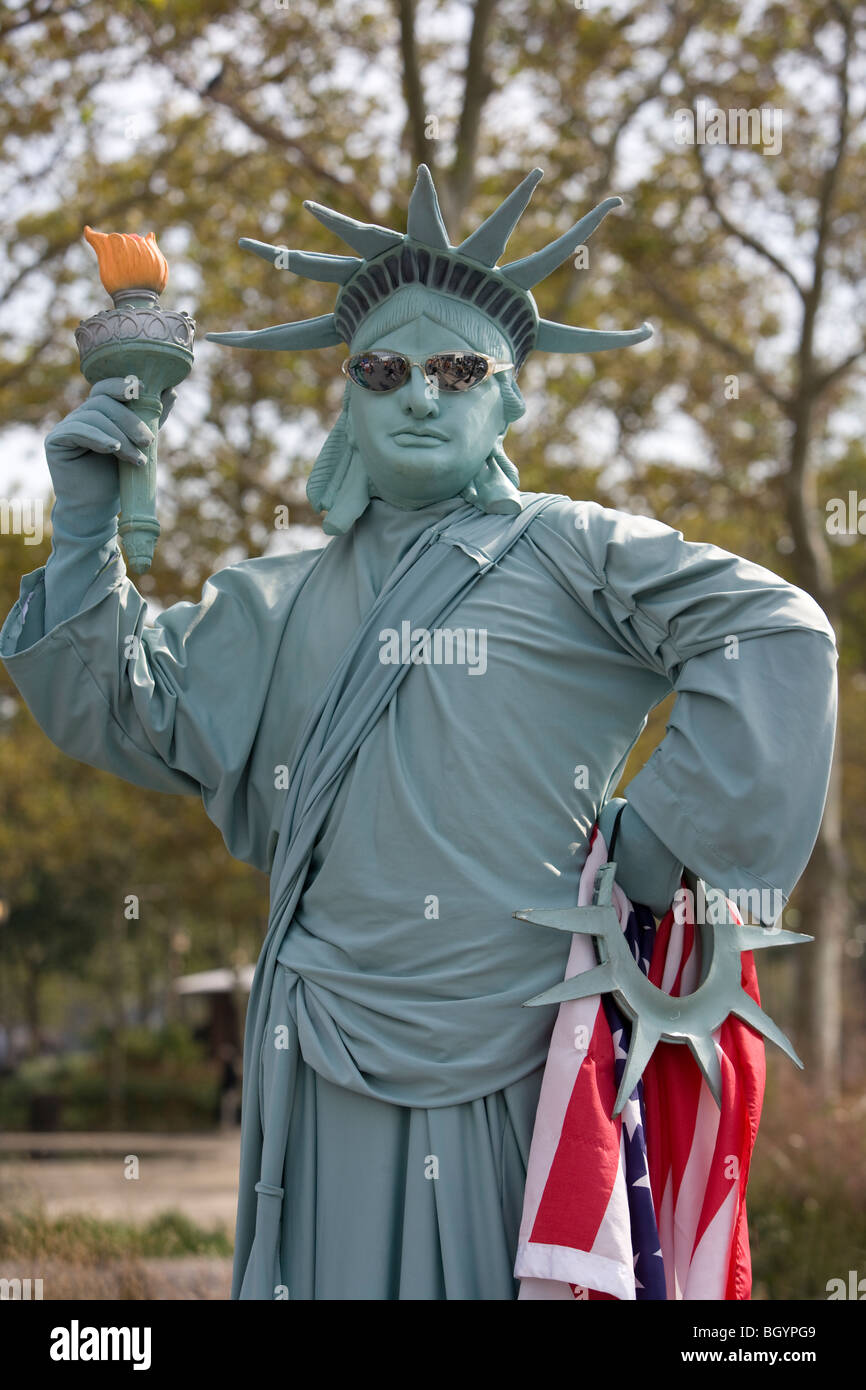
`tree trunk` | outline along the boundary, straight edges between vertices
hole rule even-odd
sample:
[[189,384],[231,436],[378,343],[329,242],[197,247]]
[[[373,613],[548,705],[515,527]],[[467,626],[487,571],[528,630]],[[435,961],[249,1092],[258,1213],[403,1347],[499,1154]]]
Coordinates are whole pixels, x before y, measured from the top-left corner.
[[[843,947],[848,925],[847,861],[842,832],[842,772],[841,731],[837,728],[827,801],[815,848],[801,880],[798,899],[803,911],[803,931],[816,937],[814,943],[804,948],[799,958],[798,1031],[817,1086],[828,1097],[836,1097],[841,1090],[842,1028],[842,975]],[[794,542],[795,581],[822,606],[839,636],[839,608],[826,532],[821,523],[815,474],[809,459],[816,397],[812,346],[817,291],[807,298],[799,360],[799,384],[791,417],[793,431],[786,487],[786,508]]]
[[36,1056],[40,1054],[42,1046],[41,1021],[41,964],[29,964],[27,968],[26,993],[26,1015],[30,1039],[30,1056]]
[[811,858],[798,889],[798,902],[802,913],[801,930],[816,937],[814,943],[804,948],[799,956],[798,1032],[803,1043],[804,1059],[815,1083],[827,1098],[838,1097],[842,1082],[842,981],[843,949],[848,919],[847,868],[842,835],[841,794],[841,750],[837,739],[827,803],[821,829]]

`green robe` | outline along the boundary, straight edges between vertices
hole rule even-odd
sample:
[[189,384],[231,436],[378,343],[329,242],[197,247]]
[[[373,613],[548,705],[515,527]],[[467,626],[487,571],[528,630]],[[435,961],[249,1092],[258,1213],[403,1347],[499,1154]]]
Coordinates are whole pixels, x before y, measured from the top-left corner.
[[[654,872],[653,849],[727,891],[765,890],[783,904],[808,859],[824,808],[835,724],[835,645],[828,619],[809,597],[768,571],[710,545],[692,544],[661,523],[558,497],[448,616],[448,627],[485,635],[485,663],[414,664],[341,776],[260,1013],[261,1055],[246,1061],[255,1073],[258,1118],[269,1121],[291,1095],[284,1171],[258,1201],[258,1220],[278,1242],[273,1286],[295,1298],[511,1298],[517,1292],[512,1273],[529,1141],[554,1010],[520,1007],[562,977],[570,942],[511,917],[519,908],[572,906],[591,829],[654,705],[675,689],[678,695],[664,741],[626,790],[632,819],[632,880]],[[315,698],[396,566],[428,527],[465,514],[481,539],[506,520],[483,516],[456,499],[408,512],[375,498],[351,531],[319,551],[243,561],[206,582],[200,604],[178,603],[145,627],[146,608],[116,553],[96,577],[75,614],[44,632],[44,570],[29,575],[0,635],[0,655],[42,727],[68,754],[149,788],[199,795],[234,856],[278,877],[285,780]],[[242,1168],[234,1296],[267,1297],[270,1269],[245,1294],[243,1282],[256,1213],[253,1143]],[[274,1028],[289,1040],[281,1051],[273,1047]]]

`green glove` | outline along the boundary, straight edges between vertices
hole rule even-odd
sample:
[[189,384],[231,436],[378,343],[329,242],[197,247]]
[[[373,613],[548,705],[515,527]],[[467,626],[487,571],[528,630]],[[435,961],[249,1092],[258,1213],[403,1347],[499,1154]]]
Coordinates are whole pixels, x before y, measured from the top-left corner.
[[[93,580],[119,551],[117,540],[117,517],[120,507],[117,458],[139,465],[145,462],[145,450],[153,435],[124,402],[126,385],[122,377],[96,382],[87,399],[55,426],[46,438],[46,457],[56,498],[52,513],[52,551],[45,568],[45,631],[74,615]],[[174,403],[175,391],[164,392],[161,426]]]

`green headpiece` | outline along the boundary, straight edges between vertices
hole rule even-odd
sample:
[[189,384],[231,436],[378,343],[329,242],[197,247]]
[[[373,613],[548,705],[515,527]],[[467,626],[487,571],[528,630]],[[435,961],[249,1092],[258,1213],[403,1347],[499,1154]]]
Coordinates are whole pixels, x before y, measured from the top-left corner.
[[275,265],[314,280],[341,285],[333,313],[260,330],[207,334],[209,340],[235,347],[280,350],[326,347],[350,341],[362,322],[384,299],[406,286],[421,285],[438,294],[470,304],[490,319],[509,341],[518,368],[532,349],[564,353],[587,353],[635,344],[648,338],[653,331],[647,323],[631,331],[601,331],[560,324],[540,318],[530,290],[571,256],[613,208],[622,204],[620,197],[609,197],[549,245],[527,257],[499,267],[495,265],[543,173],[535,168],[488,218],[457,247],[450,245],[430,170],[420,164],[408,208],[407,234],[359,221],[310,201],[303,205],[358,253],[357,257],[292,251],[243,237],[239,244]]
[[[535,168],[477,229],[456,248],[449,243],[430,170],[421,164],[410,200],[406,235],[378,225],[363,223],[310,201],[303,205],[359,254],[350,256],[303,252],[244,238],[239,244],[278,267],[308,278],[341,286],[333,313],[258,330],[207,334],[208,339],[233,347],[285,350],[326,347],[355,341],[365,321],[398,295],[407,311],[420,295],[426,315],[436,317],[431,301],[440,303],[443,322],[471,310],[490,326],[494,339],[507,343],[517,369],[533,348],[562,353],[588,353],[637,343],[652,335],[649,324],[630,331],[598,331],[541,320],[530,289],[570,257],[621,199],[609,197],[541,251],[499,267],[495,265],[543,173]],[[326,513],[322,528],[330,534],[346,533],[369,504],[370,486],[364,463],[350,436],[348,382],[341,414],[320,450],[306,487],[311,506]],[[518,471],[506,454],[501,436],[484,464],[460,495],[486,512],[516,514],[522,509]],[[526,410],[511,372],[497,376],[507,425]]]

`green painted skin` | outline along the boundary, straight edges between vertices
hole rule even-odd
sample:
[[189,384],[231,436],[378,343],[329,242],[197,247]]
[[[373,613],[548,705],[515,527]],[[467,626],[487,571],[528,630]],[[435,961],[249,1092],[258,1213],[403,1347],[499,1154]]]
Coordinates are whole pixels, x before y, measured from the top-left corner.
[[[430,390],[420,367],[412,366],[410,380],[396,391],[378,394],[351,383],[349,393],[349,439],[359,451],[368,478],[370,493],[400,507],[418,508],[462,493],[477,475],[507,428],[499,387],[494,376],[465,392],[439,392],[438,397]],[[472,340],[472,314],[466,311],[466,337],[449,331],[424,314],[402,328],[385,333],[370,346],[402,352],[418,361],[440,350],[478,350]],[[445,436],[444,440],[401,432],[426,429]]]

